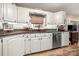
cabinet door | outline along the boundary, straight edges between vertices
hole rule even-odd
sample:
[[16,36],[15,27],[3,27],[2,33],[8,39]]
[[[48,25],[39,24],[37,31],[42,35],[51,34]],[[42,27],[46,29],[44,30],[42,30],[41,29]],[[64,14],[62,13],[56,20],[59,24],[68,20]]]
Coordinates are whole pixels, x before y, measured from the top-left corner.
[[15,35],[17,36],[12,36],[3,38],[3,55],[6,56],[4,55],[11,56],[21,56],[25,54],[25,47],[24,49],[25,45],[24,47],[25,41],[24,43],[24,38],[21,37],[23,36]]
[[40,51],[40,39],[38,38],[32,38],[31,41],[31,53],[37,52]]
[[47,13],[47,24],[50,25],[54,24],[54,20],[53,22],[54,19],[54,16],[53,15],[55,14],[48,12]]
[[[3,24],[4,23],[0,22],[0,29],[3,29]],[[1,31],[0,30],[0,32],[1,32]]]
[[5,4],[4,5],[4,20],[11,21],[16,21],[17,19],[17,9],[15,5],[13,4],[7,3]]
[[63,32],[62,35],[62,41],[61,39],[62,43],[62,46],[66,46],[69,45],[69,32]]
[[64,24],[66,15],[65,16],[65,12],[61,11],[62,12],[58,12],[54,14],[54,21],[55,19],[54,23],[57,25],[59,25]]
[[25,51],[26,49],[26,54],[30,54],[31,44],[31,39],[27,38],[25,38],[26,40],[26,44],[25,44],[26,46]]
[[3,5],[4,4],[0,3],[0,20],[2,20],[3,14]]
[[27,23],[29,19],[29,12],[27,8],[18,7],[18,22]]
[[0,41],[0,57],[2,54],[2,49],[1,38]]
[[47,37],[43,37],[41,40],[41,51],[45,50],[52,49],[52,38]]

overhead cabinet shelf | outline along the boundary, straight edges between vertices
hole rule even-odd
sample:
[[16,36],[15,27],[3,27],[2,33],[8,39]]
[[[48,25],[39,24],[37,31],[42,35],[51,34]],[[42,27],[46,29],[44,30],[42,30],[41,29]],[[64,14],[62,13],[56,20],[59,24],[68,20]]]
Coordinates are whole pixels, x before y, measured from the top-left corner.
[[3,7],[4,11],[3,14],[4,12],[4,16],[3,16],[5,21],[11,21],[16,22],[17,20],[17,9],[15,4],[11,4],[9,3],[7,4],[8,3],[4,4],[3,5],[4,9]]
[[[29,23],[31,19],[30,16],[30,15],[35,16],[39,16],[43,18],[45,18],[45,23],[48,24],[57,25],[64,24],[66,17],[65,19],[66,15],[64,11],[62,11],[54,13],[40,10],[31,9],[29,8],[19,7],[14,4],[8,3],[0,3],[0,20],[3,20],[7,22],[16,22],[20,23],[18,22],[23,23]],[[38,21],[38,23],[43,23],[39,21]],[[34,22],[33,21],[33,23],[34,23]]]
[[30,19],[29,14],[29,10],[26,8],[21,7],[17,7],[17,15],[18,13],[17,18],[17,22],[24,23],[28,23]]

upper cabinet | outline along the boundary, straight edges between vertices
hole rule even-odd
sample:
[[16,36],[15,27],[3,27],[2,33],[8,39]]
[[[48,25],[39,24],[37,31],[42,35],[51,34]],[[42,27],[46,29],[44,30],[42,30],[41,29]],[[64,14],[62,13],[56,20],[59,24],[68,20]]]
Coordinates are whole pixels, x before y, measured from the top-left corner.
[[66,15],[64,11],[59,11],[61,12],[56,12],[54,15],[54,24],[59,25],[64,24],[66,19]]
[[4,4],[0,3],[0,20],[2,20],[3,14],[3,5]]
[[18,11],[17,9],[18,13],[18,18],[17,22],[27,23],[30,17],[29,16],[29,10],[26,8],[21,7],[17,7]]
[[38,9],[40,10],[36,9],[33,9],[21,7],[16,6],[15,4],[9,3],[2,3],[4,4],[0,3],[0,21],[2,19],[6,21],[20,22],[23,23],[29,23],[29,22],[31,19],[30,15],[29,14],[29,13],[36,14],[45,15],[44,22],[43,22],[45,27],[45,25],[57,25],[64,24],[66,19],[66,13],[63,11],[58,12],[54,13],[45,11]]
[[4,20],[16,22],[17,18],[17,9],[15,4],[6,3],[5,5],[4,3]]
[[64,11],[60,11],[60,12],[53,13],[51,12],[47,12],[47,18],[46,16],[47,22],[46,20],[47,25],[59,25],[64,24],[66,19],[66,15]]
[[53,19],[54,21],[54,14],[50,12],[47,12],[46,21],[47,19],[46,23],[49,25],[53,25],[54,24]]

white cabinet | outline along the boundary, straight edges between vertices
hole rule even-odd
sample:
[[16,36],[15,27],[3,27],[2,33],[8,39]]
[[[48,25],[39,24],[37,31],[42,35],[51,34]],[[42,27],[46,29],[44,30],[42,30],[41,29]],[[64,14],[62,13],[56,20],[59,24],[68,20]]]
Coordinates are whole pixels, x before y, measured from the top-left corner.
[[40,51],[40,38],[31,38],[31,53],[38,52]]
[[42,51],[52,49],[52,41],[53,43],[52,37],[52,33],[44,33],[42,34],[41,43],[41,49]]
[[3,29],[3,24],[4,23],[0,22],[0,29]]
[[53,25],[54,23],[54,14],[50,12],[47,12],[46,21],[47,19],[47,24],[49,25]]
[[10,36],[3,38],[3,55],[6,56],[21,56],[25,54],[25,46],[24,37],[23,39],[22,35],[13,35],[15,36]]
[[41,51],[48,50],[48,49],[52,49],[52,39],[47,37],[43,37],[42,39],[41,37]]
[[3,5],[4,4],[0,3],[0,20],[2,20],[3,14]]
[[56,12],[54,15],[54,24],[55,24],[59,25],[64,24],[64,23],[66,19],[66,15],[64,11],[59,11],[61,12]]
[[18,18],[17,22],[27,23],[29,19],[29,12],[27,8],[19,7],[17,7],[18,11],[17,9],[18,14]]
[[31,39],[27,38],[24,39],[26,39],[25,46],[25,51],[26,53],[24,54],[30,54],[31,53],[30,48],[31,50],[31,41],[30,43]]
[[1,38],[0,41],[0,56],[2,56],[2,49]]
[[24,36],[26,40],[26,44],[24,45],[26,45],[26,49],[24,50],[26,50],[26,54],[28,54],[42,51],[52,49],[52,33],[37,33],[33,34],[25,34],[25,36]]
[[66,13],[64,11],[60,11],[60,12],[53,13],[51,12],[47,12],[47,18],[46,16],[47,24],[48,25],[60,25],[65,23],[66,17]]
[[17,9],[15,4],[7,3],[5,4],[4,5],[4,20],[10,21],[14,21],[14,23],[17,19]]
[[62,32],[61,36],[62,34],[61,45],[64,46],[70,45],[69,44],[69,32]]
[[31,52],[30,48],[31,50],[31,41],[30,34],[26,34],[24,35],[25,41],[25,54],[30,54]]
[[40,50],[40,39],[36,37],[35,38],[35,34],[27,34],[25,35],[26,43],[26,47],[25,51],[26,49],[26,54],[34,53],[35,52],[39,52]]

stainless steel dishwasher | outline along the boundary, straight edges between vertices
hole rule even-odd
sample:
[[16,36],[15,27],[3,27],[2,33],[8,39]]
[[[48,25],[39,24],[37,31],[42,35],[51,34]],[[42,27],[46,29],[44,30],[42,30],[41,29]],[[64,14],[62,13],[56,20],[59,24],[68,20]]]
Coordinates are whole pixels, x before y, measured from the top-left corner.
[[57,32],[55,33],[53,33],[53,48],[57,48],[61,47],[61,33]]

